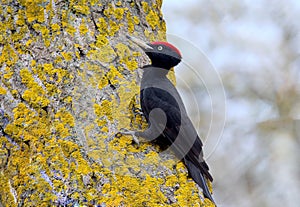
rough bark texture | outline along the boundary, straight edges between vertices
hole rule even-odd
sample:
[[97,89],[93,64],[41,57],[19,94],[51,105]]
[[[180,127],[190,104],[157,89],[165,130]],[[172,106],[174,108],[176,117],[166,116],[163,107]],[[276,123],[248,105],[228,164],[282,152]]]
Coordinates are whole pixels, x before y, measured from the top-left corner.
[[137,101],[139,77],[137,70],[139,64],[145,63],[146,58],[139,53],[137,49],[126,40],[125,34],[137,36],[146,40],[165,40],[165,25],[160,11],[162,0],[140,1],[93,1],[78,0],[70,1],[48,0],[3,0],[0,6],[0,110],[0,200],[3,206],[61,206],[88,205],[115,206],[189,206],[210,205],[208,201],[202,202],[199,198],[199,192],[193,181],[187,179],[187,172],[183,164],[174,160],[172,156],[164,158],[163,164],[158,154],[159,149],[148,143],[143,143],[139,147],[132,143],[130,136],[115,137],[116,133],[122,128],[132,128],[144,127],[141,115],[135,115],[134,110],[138,105]]

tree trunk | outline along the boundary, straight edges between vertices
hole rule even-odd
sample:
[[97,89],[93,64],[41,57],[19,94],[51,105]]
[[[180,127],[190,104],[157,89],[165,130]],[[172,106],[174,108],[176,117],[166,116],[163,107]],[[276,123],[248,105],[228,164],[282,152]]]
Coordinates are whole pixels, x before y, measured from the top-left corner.
[[1,3],[0,12],[0,65],[1,69],[0,102],[0,147],[0,200],[3,206],[72,206],[76,205],[127,206],[159,206],[163,205],[182,206],[202,205],[196,184],[187,178],[187,172],[183,164],[174,160],[172,154],[161,162],[158,153],[159,149],[150,143],[143,143],[139,146],[133,144],[129,136],[115,136],[121,128],[133,128],[144,127],[144,120],[135,110],[139,107],[137,99],[139,91],[139,75],[136,69],[146,60],[126,38],[126,33],[147,40],[165,40],[165,23],[162,18],[161,9],[162,0],[142,1],[86,1],[82,0],[70,1],[49,0],[27,1],[23,0],[13,1],[8,0]]

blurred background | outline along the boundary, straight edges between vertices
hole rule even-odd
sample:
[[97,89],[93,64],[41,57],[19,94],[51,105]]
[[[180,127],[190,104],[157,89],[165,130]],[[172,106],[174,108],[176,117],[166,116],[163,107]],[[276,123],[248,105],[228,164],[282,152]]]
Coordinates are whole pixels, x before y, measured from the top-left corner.
[[[237,206],[250,207],[272,207],[277,206],[298,207],[300,203],[300,58],[300,1],[296,0],[279,1],[255,0],[229,0],[221,2],[216,0],[163,0],[163,12],[166,22],[169,41],[175,44],[183,53],[184,62],[176,68],[176,75],[178,82],[178,86],[185,100],[186,106],[195,125],[209,147],[205,147],[205,154],[215,180],[213,184],[214,190],[214,195],[219,207],[233,207]],[[186,71],[192,68],[191,72]]]

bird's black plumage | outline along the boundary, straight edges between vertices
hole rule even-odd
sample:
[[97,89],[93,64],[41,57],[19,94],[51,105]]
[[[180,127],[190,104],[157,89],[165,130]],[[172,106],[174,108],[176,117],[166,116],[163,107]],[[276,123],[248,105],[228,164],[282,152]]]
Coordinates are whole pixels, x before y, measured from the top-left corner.
[[144,72],[141,83],[140,97],[141,107],[149,126],[145,131],[135,132],[135,136],[140,136],[150,140],[156,139],[162,145],[170,145],[176,156],[183,160],[188,170],[189,174],[193,179],[203,190],[204,196],[214,202],[207,186],[205,178],[211,181],[214,180],[209,172],[209,168],[203,158],[202,147],[203,145],[191,121],[188,116],[180,95],[173,84],[166,76],[170,69],[176,65],[181,61],[181,54],[175,47],[168,43],[162,42],[155,42],[150,44],[139,45],[143,48],[146,53],[151,60],[151,64],[143,67]]

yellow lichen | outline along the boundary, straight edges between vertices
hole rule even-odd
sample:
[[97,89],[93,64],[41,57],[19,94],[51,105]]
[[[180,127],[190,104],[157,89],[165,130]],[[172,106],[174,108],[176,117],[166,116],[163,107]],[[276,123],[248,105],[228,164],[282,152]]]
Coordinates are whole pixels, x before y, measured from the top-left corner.
[[100,31],[98,32],[102,33],[100,34],[107,33],[107,29],[108,29],[107,23],[105,19],[105,18],[102,17],[98,19],[97,26],[98,27]]
[[14,73],[11,71],[8,72],[3,75],[4,80],[5,79],[10,79],[13,75]]
[[56,23],[52,23],[54,24],[51,24],[51,28],[53,33],[57,35],[61,34],[60,33],[60,25]]
[[62,55],[66,61],[71,61],[72,59],[72,53],[70,52],[61,52]]
[[108,63],[112,61],[115,57],[115,53],[113,49],[110,45],[105,45],[98,49],[92,50],[90,50],[87,54],[88,57],[93,60],[98,60],[102,62]]
[[121,26],[122,28],[123,24],[122,23],[118,23],[112,20],[109,20],[110,30],[111,37],[112,36],[114,36],[116,32],[120,29]]
[[5,62],[7,66],[10,66],[15,64],[18,60],[18,56],[12,47],[8,44],[4,45],[4,46],[2,50],[2,52],[0,56],[0,63],[1,65]]
[[0,95],[5,95],[7,92],[5,88],[1,87],[0,88]]
[[72,97],[71,96],[67,96],[64,100],[64,102],[69,103],[73,102],[72,101]]
[[105,100],[100,104],[94,104],[94,111],[97,116],[102,117],[105,115],[106,116],[112,118],[111,115],[112,115],[112,111],[111,102],[107,100]]
[[79,30],[79,31],[81,35],[85,35],[88,31],[88,28],[84,22],[84,20],[81,25],[80,23]]
[[159,20],[159,16],[154,11],[150,10],[151,11],[147,14],[146,19],[146,20],[149,24],[153,30],[155,30],[157,25],[158,25]]
[[69,24],[67,24],[67,26],[66,31],[72,36],[74,36],[75,32],[76,32],[76,28],[73,26]]
[[108,85],[108,81],[107,77],[104,76],[103,78],[99,80],[98,84],[98,88],[101,89],[102,89]]
[[71,113],[66,110],[65,108],[61,108],[55,115],[55,118],[60,120],[60,122],[71,127],[74,127],[75,123],[74,118],[71,114]]
[[142,1],[144,2],[141,2],[142,7],[144,12],[147,13],[149,12],[150,8],[147,2],[146,1]]
[[126,8],[127,9],[123,8],[116,8],[114,11],[114,15],[117,20],[121,20],[123,17],[125,10],[129,10]]
[[22,98],[27,101],[34,106],[39,106],[43,107],[48,105],[50,102],[50,101],[46,96],[46,91],[36,82],[32,76],[31,72],[27,69],[25,68],[20,70],[20,75],[22,79],[22,83],[26,84],[26,85],[28,89],[23,92]]
[[134,26],[134,21],[132,16],[131,13],[127,13],[126,15],[128,28],[128,32],[133,33],[134,32],[135,24]]
[[98,35],[97,38],[96,42],[96,46],[99,47],[106,46],[109,42],[106,36],[104,35]]
[[135,24],[139,24],[140,22],[139,18],[136,16],[134,16],[133,19]]
[[41,23],[45,21],[45,16],[43,4],[45,2],[42,0],[33,1],[29,0],[31,1],[21,1],[22,5],[25,6],[25,14],[28,22],[30,23],[34,21],[37,21]]
[[32,87],[34,88],[27,90],[23,93],[22,98],[34,106],[39,106],[44,107],[48,105],[49,105],[50,101],[49,99],[42,97],[45,93],[45,91],[39,86],[35,87]]
[[74,8],[76,12],[87,15],[90,13],[89,8],[88,6],[84,5],[74,5],[73,8]]

